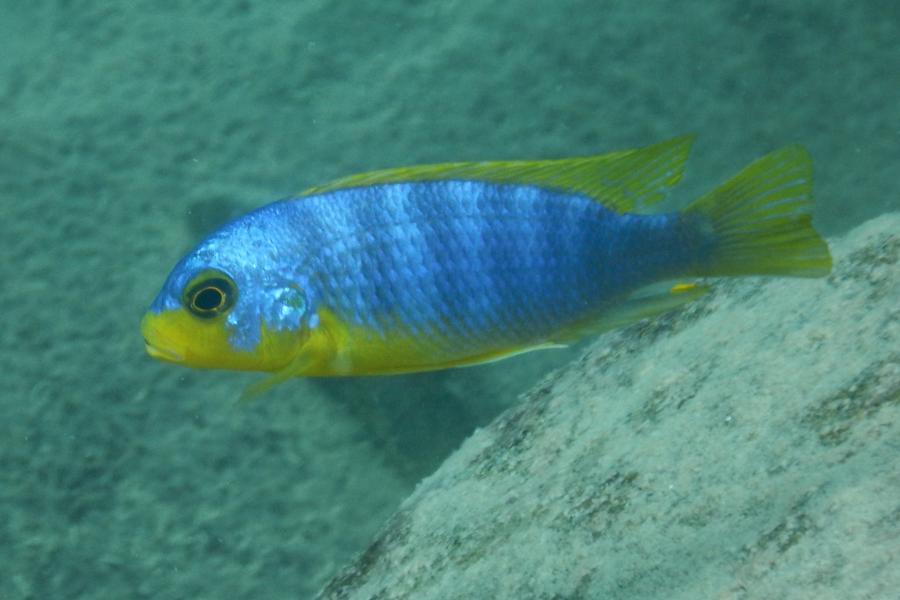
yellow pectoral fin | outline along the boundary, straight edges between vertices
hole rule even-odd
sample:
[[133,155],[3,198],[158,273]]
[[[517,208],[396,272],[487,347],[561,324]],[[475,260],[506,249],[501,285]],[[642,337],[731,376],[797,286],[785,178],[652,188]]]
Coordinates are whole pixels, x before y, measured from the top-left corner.
[[313,349],[304,348],[291,363],[267,377],[257,382],[246,387],[241,394],[241,400],[245,401],[256,397],[263,392],[274,386],[294,377],[303,375],[307,373],[320,357],[316,355]]
[[256,396],[270,388],[291,378],[301,376],[331,374],[342,374],[350,371],[349,359],[346,352],[347,346],[347,327],[332,313],[324,308],[317,311],[319,324],[308,331],[303,342],[292,359],[285,365],[273,371],[271,375],[260,381],[247,387],[243,392],[241,398],[245,400]]

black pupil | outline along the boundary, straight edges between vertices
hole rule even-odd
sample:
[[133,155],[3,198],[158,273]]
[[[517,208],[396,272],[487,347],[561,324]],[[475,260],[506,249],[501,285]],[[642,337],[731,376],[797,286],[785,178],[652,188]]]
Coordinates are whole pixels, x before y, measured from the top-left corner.
[[228,278],[212,276],[214,277],[198,277],[198,281],[185,290],[182,301],[184,306],[196,316],[203,318],[214,318],[227,312],[233,305],[237,296],[237,290],[234,283]]
[[193,304],[197,309],[205,311],[211,311],[220,307],[223,303],[224,296],[222,291],[220,289],[213,287],[206,287],[197,292],[194,298]]

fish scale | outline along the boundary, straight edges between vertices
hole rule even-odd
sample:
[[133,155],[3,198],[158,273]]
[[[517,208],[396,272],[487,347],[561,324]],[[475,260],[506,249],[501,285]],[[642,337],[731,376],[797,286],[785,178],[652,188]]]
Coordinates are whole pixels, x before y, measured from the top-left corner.
[[[323,202],[359,216],[355,227],[375,239],[371,248],[348,245],[312,261],[319,272],[350,272],[331,308],[369,325],[378,322],[385,311],[396,311],[408,325],[418,328],[442,319],[459,320],[471,332],[482,332],[484,327],[498,327],[525,313],[529,321],[483,334],[519,334],[523,331],[558,326],[564,310],[597,299],[602,290],[596,282],[605,280],[600,265],[584,260],[603,253],[604,242],[617,238],[616,224],[604,208],[588,198],[556,194],[542,190],[486,184],[475,182],[434,182],[403,185],[402,193],[386,194],[388,206],[376,212],[378,187],[360,191],[352,189],[329,193],[314,204],[303,198],[293,202],[299,212],[314,210]],[[387,305],[377,289],[390,289],[396,304]],[[340,218],[325,231],[347,228],[348,219]],[[587,237],[595,241],[596,250],[578,243]],[[428,278],[415,270],[415,264],[425,264]],[[401,206],[389,206],[398,196],[405,199]],[[512,207],[508,218],[496,218]],[[315,245],[334,243],[326,238]],[[421,218],[409,218],[410,211]],[[360,264],[358,270],[347,266]],[[668,218],[657,216],[646,220]]]

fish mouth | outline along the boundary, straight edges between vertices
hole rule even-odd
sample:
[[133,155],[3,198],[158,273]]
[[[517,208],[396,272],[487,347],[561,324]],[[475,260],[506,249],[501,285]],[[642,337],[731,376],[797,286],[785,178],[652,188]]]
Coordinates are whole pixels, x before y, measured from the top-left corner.
[[153,358],[169,362],[178,363],[184,362],[185,358],[183,355],[171,349],[156,346],[147,340],[145,338],[145,351]]
[[185,363],[186,357],[182,349],[162,335],[153,315],[147,314],[142,321],[141,328],[147,354],[153,358],[167,362],[178,363]]

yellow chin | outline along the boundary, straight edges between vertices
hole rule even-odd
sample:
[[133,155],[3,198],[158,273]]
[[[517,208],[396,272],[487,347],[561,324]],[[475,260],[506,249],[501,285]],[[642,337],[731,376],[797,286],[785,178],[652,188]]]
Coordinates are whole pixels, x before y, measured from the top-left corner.
[[234,349],[229,340],[229,333],[222,318],[199,319],[182,308],[159,313],[147,312],[141,321],[141,329],[147,353],[153,358],[190,367],[264,371],[273,371],[281,369],[290,362],[302,343],[302,336],[295,332],[277,332],[263,331],[263,341],[254,349],[249,351]]

